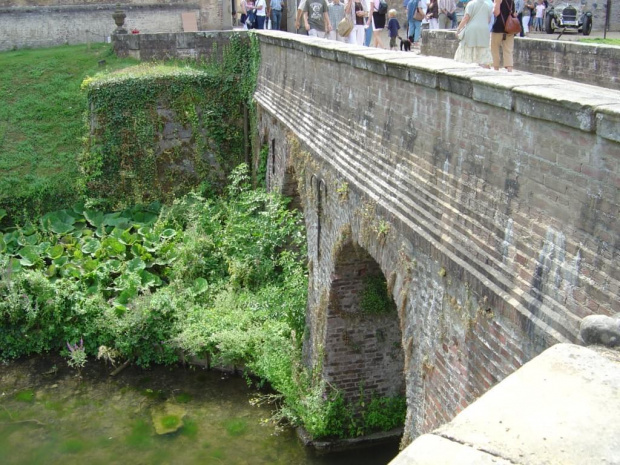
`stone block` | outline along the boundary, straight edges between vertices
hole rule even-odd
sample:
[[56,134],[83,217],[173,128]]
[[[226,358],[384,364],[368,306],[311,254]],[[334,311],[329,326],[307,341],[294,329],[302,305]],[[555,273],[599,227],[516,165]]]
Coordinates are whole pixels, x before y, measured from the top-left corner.
[[604,105],[599,105],[596,109],[596,131],[597,135],[615,142],[620,142],[620,103],[614,103],[616,104]]
[[[592,133],[595,129],[595,108],[599,105],[610,103],[608,98],[593,89],[566,84],[561,86],[548,85],[518,88],[513,89],[515,97],[515,111],[522,114],[532,117],[563,124],[567,126]],[[618,99],[619,95],[615,94],[614,100]]]

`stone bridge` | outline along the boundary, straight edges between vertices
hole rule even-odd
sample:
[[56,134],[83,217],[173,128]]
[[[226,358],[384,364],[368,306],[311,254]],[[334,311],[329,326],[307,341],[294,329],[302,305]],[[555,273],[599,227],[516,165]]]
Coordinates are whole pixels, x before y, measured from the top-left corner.
[[[268,186],[294,198],[293,204],[302,208],[308,232],[310,283],[305,354],[308,363],[321,369],[324,378],[354,399],[362,388],[385,395],[405,393],[409,402],[404,443],[448,421],[494,385],[554,343],[577,342],[580,319],[588,315],[619,313],[620,92],[524,73],[498,73],[436,57],[423,57],[346,45],[277,32],[259,33],[262,59],[256,94],[260,143],[269,145]],[[361,301],[375,282],[385,282],[394,307],[378,315],[364,310]]]

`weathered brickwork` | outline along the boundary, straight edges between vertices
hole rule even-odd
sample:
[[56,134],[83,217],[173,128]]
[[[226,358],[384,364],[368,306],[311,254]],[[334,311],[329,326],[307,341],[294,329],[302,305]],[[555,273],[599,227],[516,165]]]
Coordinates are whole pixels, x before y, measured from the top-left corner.
[[[67,44],[76,44],[106,41],[112,34],[116,26],[112,17],[117,1],[78,1],[63,0],[61,4],[42,1],[28,2],[1,2],[0,7],[0,51],[13,49],[46,47]],[[125,28],[129,30],[136,28],[142,33],[183,32],[181,13],[196,13],[199,30],[219,30],[231,28],[230,4],[219,0],[199,0],[188,3],[172,0],[163,0],[158,2],[132,1],[123,3],[122,7],[126,15]]]
[[[308,230],[310,277],[306,355],[308,364],[324,362],[324,374],[336,380],[337,372],[328,372],[336,348],[342,351],[347,331],[336,314],[333,296],[344,299],[339,269],[381,270],[398,309],[392,335],[400,333],[408,407],[406,441],[447,421],[493,385],[546,348],[558,342],[576,341],[581,317],[595,313],[608,314],[620,311],[618,300],[620,273],[618,265],[620,194],[620,93],[543,77],[520,74],[503,75],[437,58],[412,56],[346,46],[267,31],[260,34],[262,61],[257,90],[260,138],[270,146],[268,183],[273,190],[296,185]],[[361,383],[374,374],[354,364]],[[387,371],[383,381],[400,382],[395,372]],[[345,383],[356,384],[350,372]],[[352,263],[355,249],[359,260]]]
[[[543,75],[556,77],[617,90],[620,90],[620,48],[614,46],[551,40],[558,35],[551,35],[542,40],[529,37],[525,39],[515,37],[514,54],[515,69]],[[458,40],[454,31],[438,30],[423,30],[422,35],[422,44],[421,51],[422,55],[448,58],[453,58],[458,47]]]

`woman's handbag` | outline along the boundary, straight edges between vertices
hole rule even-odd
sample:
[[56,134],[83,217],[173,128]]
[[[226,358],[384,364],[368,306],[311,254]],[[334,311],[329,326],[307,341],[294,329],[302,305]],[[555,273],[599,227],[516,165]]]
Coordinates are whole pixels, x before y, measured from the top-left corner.
[[338,23],[337,28],[337,32],[339,36],[344,37],[348,37],[350,34],[354,26],[352,21],[347,17],[346,16]]
[[504,29],[505,33],[510,34],[519,34],[521,31],[521,25],[517,17],[511,15],[510,14],[504,22]]
[[414,19],[418,21],[422,21],[425,17],[425,15],[422,9],[418,7],[415,12],[413,16]]

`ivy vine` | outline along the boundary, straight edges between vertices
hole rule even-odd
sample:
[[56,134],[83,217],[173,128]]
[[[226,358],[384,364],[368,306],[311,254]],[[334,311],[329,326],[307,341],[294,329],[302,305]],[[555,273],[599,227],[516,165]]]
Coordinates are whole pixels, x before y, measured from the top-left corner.
[[220,58],[197,63],[142,64],[119,72],[99,75],[85,80],[82,85],[88,96],[90,132],[79,160],[82,174],[80,185],[85,195],[109,206],[121,206],[158,200],[169,201],[201,185],[221,187],[230,171],[243,160],[246,143],[244,136],[244,107],[250,104],[255,86],[259,63],[259,50],[256,38],[233,34]]

